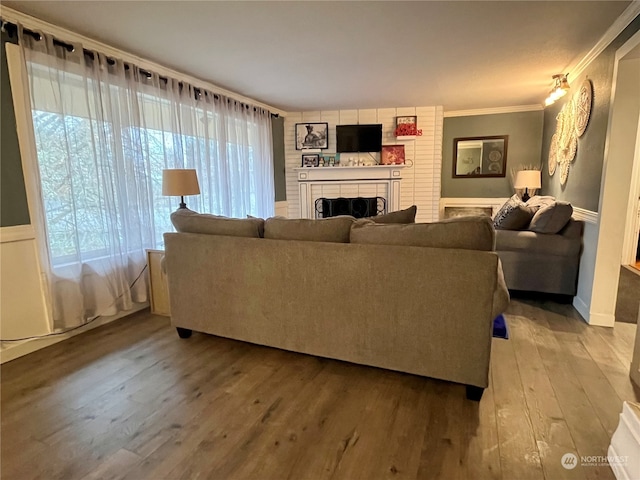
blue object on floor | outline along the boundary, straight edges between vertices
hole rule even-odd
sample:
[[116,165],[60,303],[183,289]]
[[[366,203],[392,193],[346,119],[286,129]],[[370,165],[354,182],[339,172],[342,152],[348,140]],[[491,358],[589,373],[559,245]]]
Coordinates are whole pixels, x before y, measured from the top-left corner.
[[493,328],[493,337],[507,339],[509,338],[508,328],[504,316],[501,314],[494,319]]

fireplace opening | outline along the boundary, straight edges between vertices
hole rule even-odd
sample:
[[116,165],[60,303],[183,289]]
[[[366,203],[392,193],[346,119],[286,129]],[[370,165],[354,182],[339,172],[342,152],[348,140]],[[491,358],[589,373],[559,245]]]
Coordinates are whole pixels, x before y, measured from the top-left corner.
[[315,208],[316,218],[326,218],[343,215],[350,215],[356,218],[370,217],[386,213],[386,200],[382,197],[340,197],[338,198],[318,198],[315,202]]

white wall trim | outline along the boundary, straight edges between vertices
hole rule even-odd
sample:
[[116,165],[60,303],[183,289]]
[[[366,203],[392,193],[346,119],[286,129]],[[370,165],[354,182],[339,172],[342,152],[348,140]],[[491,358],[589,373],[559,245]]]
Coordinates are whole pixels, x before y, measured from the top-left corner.
[[615,314],[609,314],[590,312],[588,319],[589,325],[595,326],[614,327],[615,321]]
[[574,307],[585,321],[589,324],[589,307],[583,299],[578,296],[574,296],[572,303]]
[[168,68],[157,63],[108,45],[77,33],[4,6],[2,6],[2,16],[5,21],[18,23],[30,29],[40,30],[56,37],[63,41],[80,42],[84,47],[102,52],[108,56],[116,57],[135,64],[141,68],[155,72],[163,76],[167,76],[185,81],[197,87],[203,88],[212,92],[231,97],[241,102],[264,108],[281,116],[286,116],[286,112],[274,107],[225,89],[214,84],[179,71]]
[[20,225],[16,226],[4,227],[0,228],[0,243],[5,243],[28,240],[35,239],[35,230],[32,225]]
[[149,303],[134,304],[133,309],[116,315],[103,317],[87,325],[67,333],[53,336],[46,336],[20,342],[3,342],[0,348],[0,364],[10,361],[33,352],[68,339],[74,336],[107,324],[142,310],[149,307]]
[[544,109],[543,104],[534,104],[532,105],[511,106],[480,109],[448,111],[444,111],[444,118],[453,117],[499,114],[512,113],[535,111],[540,111]]
[[631,2],[627,8],[614,22],[607,30],[593,48],[579,61],[575,61],[565,69],[572,77],[568,80],[579,78],[592,61],[629,25],[640,12],[640,1],[635,0]]
[[444,197],[439,200],[439,218],[443,220],[444,216],[445,207],[492,207],[493,211],[493,216],[497,211],[509,198],[488,198]]
[[596,212],[589,210],[583,209],[579,207],[573,207],[573,213],[572,217],[576,220],[580,220],[587,223],[596,224],[598,223],[599,216],[598,212]]

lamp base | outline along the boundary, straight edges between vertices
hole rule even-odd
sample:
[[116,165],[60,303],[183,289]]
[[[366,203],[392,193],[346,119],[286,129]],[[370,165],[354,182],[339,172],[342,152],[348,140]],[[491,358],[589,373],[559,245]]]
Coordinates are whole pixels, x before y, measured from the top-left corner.
[[184,201],[184,196],[181,196],[181,201],[179,205],[179,209],[186,209],[186,203]]
[[528,193],[528,189],[525,189],[525,191],[522,197],[523,202],[526,202],[531,198],[529,194]]

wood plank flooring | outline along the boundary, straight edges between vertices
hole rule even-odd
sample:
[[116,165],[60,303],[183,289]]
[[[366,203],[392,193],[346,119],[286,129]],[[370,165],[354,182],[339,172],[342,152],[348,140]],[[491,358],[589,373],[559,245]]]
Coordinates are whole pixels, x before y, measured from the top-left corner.
[[490,385],[479,404],[465,399],[465,387],[451,383],[277,350],[195,333],[189,340],[180,340],[166,318],[143,312],[91,331],[1,366],[1,479],[279,479],[614,479],[611,469],[606,465],[563,468],[559,459],[567,452],[582,456],[605,456],[624,400],[639,401],[640,397],[628,377],[636,325],[619,324],[613,329],[586,326],[571,306],[546,301],[522,299],[512,301],[507,316],[511,340],[494,339]]

